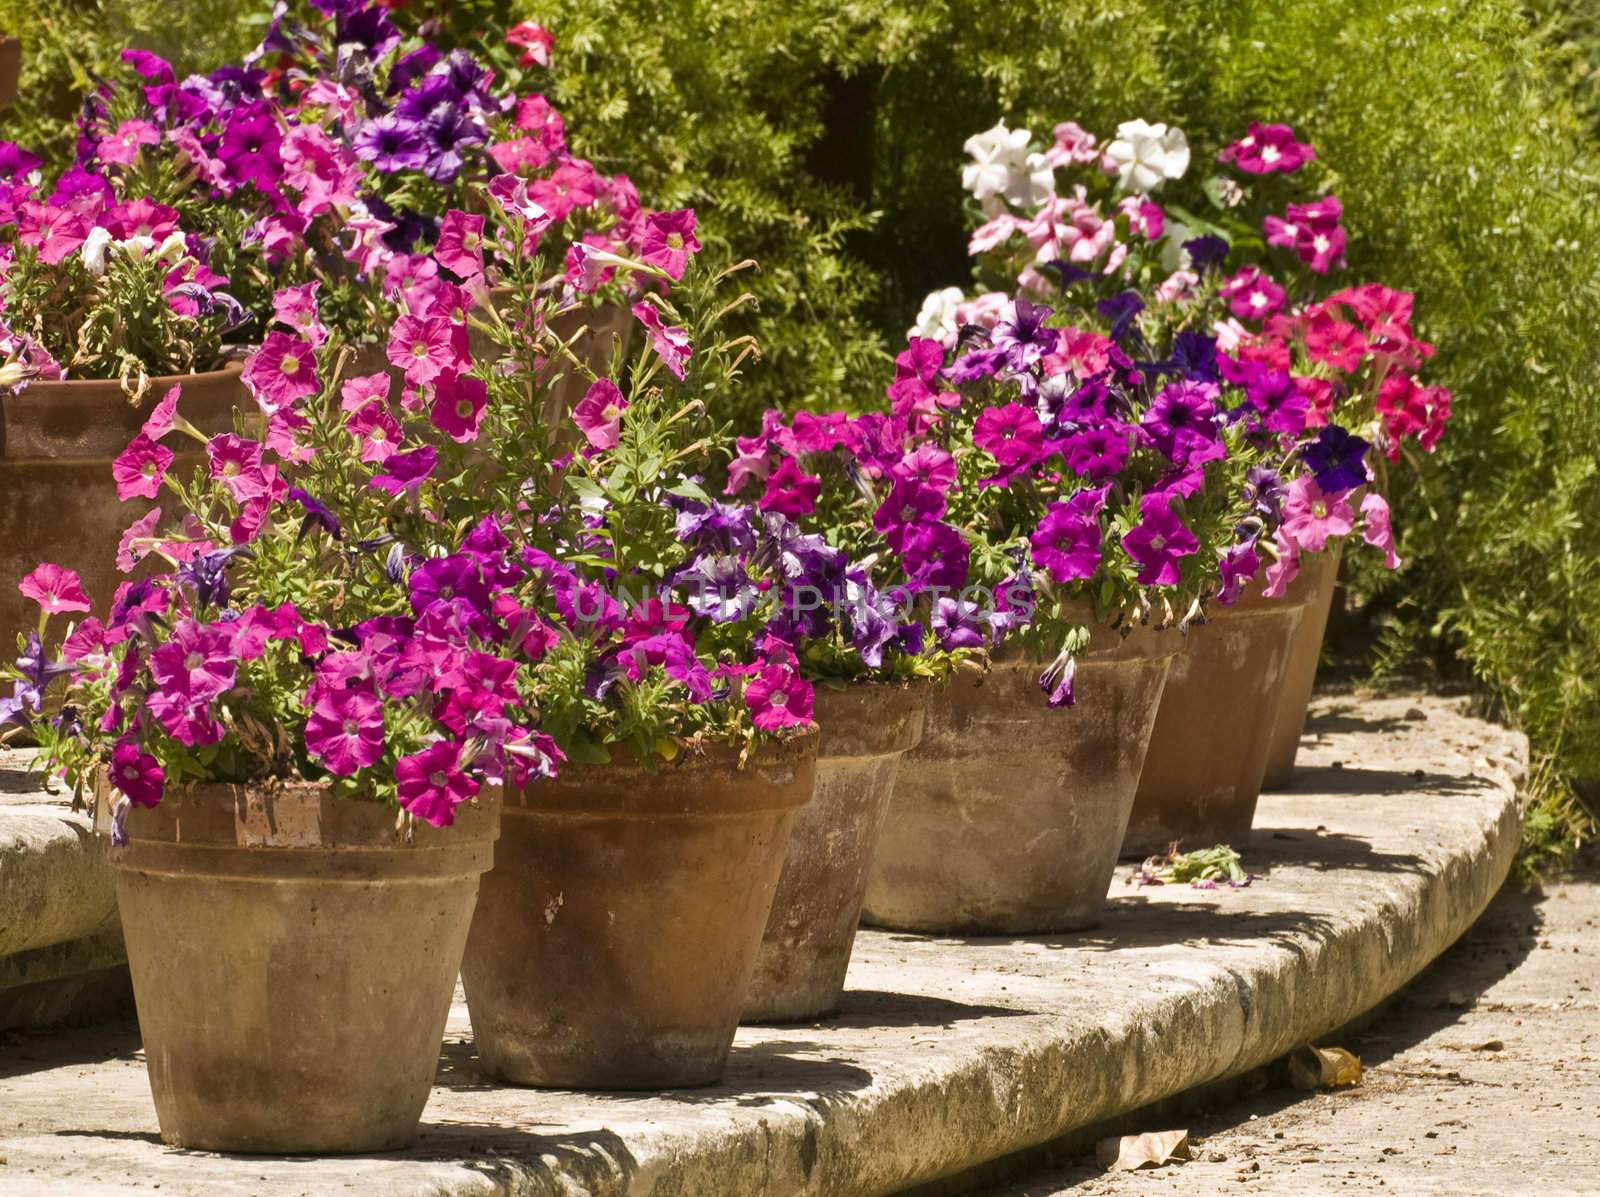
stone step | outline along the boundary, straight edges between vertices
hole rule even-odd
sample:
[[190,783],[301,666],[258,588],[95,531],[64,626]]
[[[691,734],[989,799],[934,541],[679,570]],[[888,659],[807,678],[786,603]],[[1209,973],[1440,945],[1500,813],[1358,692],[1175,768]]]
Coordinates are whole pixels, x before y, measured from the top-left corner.
[[1411,979],[1471,925],[1506,877],[1519,842],[1517,786],[1527,758],[1523,738],[1465,715],[1459,702],[1413,696],[1319,701],[1294,789],[1264,797],[1246,863],[1263,876],[1247,889],[1135,888],[1121,869],[1102,925],[1084,934],[966,941],[864,931],[840,1016],[812,1025],[741,1030],[726,1082],[710,1089],[662,1094],[589,1094],[516,1090],[486,1084],[476,1073],[464,1006],[454,1009],[434,1094],[415,1148],[386,1157],[308,1159],[240,1158],[174,1151],[160,1144],[134,1025],[24,1036],[0,1048],[0,1190],[7,1194],[120,1192],[132,1185],[210,1197],[336,1192],[626,1197],[875,1197],[951,1175],[1200,1085],[1252,1069],[1359,1016]]
[[112,875],[92,837],[87,813],[72,811],[70,793],[50,794],[28,767],[33,755],[30,750],[0,749],[0,1029],[43,1026],[108,1011],[128,1001],[129,991]]

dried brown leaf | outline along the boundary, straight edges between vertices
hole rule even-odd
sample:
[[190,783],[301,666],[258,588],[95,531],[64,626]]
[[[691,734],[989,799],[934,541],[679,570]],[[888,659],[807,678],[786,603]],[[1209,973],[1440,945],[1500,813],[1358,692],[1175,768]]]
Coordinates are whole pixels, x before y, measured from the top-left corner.
[[1160,1132],[1149,1132],[1141,1135],[1115,1136],[1101,1140],[1096,1147],[1096,1158],[1099,1165],[1109,1171],[1127,1171],[1160,1167],[1169,1163],[1184,1162],[1191,1158],[1188,1130],[1171,1130]]
[[1292,1053],[1289,1058],[1290,1079],[1295,1088],[1305,1091],[1353,1086],[1361,1082],[1362,1068],[1360,1059],[1341,1047],[1322,1048],[1307,1045]]

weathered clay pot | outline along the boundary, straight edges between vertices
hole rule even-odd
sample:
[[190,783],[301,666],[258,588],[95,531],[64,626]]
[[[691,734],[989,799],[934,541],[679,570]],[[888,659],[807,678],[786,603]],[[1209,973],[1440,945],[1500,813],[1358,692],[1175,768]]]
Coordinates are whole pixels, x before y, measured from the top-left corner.
[[[36,625],[38,608],[18,593],[17,582],[43,561],[76,569],[97,612],[103,617],[117,585],[126,579],[114,562],[123,531],[152,506],[144,500],[118,501],[110,464],[139,432],[152,407],[174,384],[183,386],[178,412],[207,435],[233,430],[236,411],[258,422],[255,406],[240,380],[241,367],[236,364],[214,372],[153,379],[147,400],[139,407],[131,406],[115,380],[36,381],[15,395],[0,395],[0,648],[10,657],[17,633]],[[183,478],[203,456],[188,438],[174,434],[162,442],[179,454],[171,470]]]
[[1192,626],[1185,638],[1184,650],[1174,658],[1122,850],[1123,856],[1142,857],[1165,851],[1174,841],[1187,850],[1226,844],[1241,850],[1247,843],[1265,771],[1275,717],[1282,696],[1290,649],[1305,606],[1288,598],[1266,599],[1255,593],[1228,607],[1212,604],[1206,623]]
[[[334,798],[329,787],[302,783],[273,788],[213,785],[169,793],[154,809],[134,807],[127,814],[128,845],[110,851],[153,1097],[163,1141],[189,1149],[280,1154],[347,1153],[401,1148],[411,1140],[433,1083],[448,1010],[481,876],[491,865],[500,812],[498,797],[457,809],[455,826],[439,830],[417,823],[410,844],[397,839],[395,810],[375,802]],[[111,804],[102,790],[96,830],[108,834]]]
[[582,1089],[655,1089],[713,1084],[722,1076],[768,916],[796,810],[811,798],[817,740],[816,733],[760,747],[741,770],[733,749],[718,748],[649,770],[632,763],[563,766],[560,777],[508,796],[504,830],[475,915],[461,972],[479,1057],[487,1074],[515,1084]]
[[797,816],[742,1017],[745,1022],[785,1022],[818,1018],[835,1011],[842,991],[860,916],[870,865],[904,753],[921,739],[930,688],[926,683],[909,686],[865,684],[838,690],[817,687],[814,717],[820,729],[814,798]]
[[963,671],[949,688],[931,699],[922,743],[904,756],[868,885],[862,922],[886,928],[935,933],[1010,934],[1075,930],[1095,924],[1107,895],[1177,635],[1138,629],[1125,639],[1101,627],[1077,664],[1075,708],[1050,710],[1039,687],[1040,663],[1002,658],[989,672]]
[[21,41],[15,37],[0,37],[0,110],[9,107],[15,103],[18,97],[21,68]]
[[1299,574],[1287,590],[1285,599],[1305,605],[1303,615],[1291,647],[1283,690],[1273,727],[1263,788],[1270,791],[1289,785],[1313,690],[1335,590],[1343,547],[1342,539],[1324,553],[1302,555]]

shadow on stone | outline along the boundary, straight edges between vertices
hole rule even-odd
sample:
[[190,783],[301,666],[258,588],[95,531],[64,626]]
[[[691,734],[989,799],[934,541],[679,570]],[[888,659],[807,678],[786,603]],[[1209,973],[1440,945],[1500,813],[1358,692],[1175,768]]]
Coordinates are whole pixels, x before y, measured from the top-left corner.
[[1325,943],[1335,939],[1340,923],[1332,917],[1291,910],[1230,909],[1225,902],[1155,902],[1136,894],[1111,900],[1104,923],[1068,939],[1036,941],[1049,945],[1108,953],[1174,946],[1270,942],[1293,948],[1308,938]]
[[1379,797],[1421,792],[1429,799],[1481,794],[1498,789],[1498,783],[1486,778],[1432,772],[1419,769],[1409,771],[1337,767],[1297,769],[1293,781],[1281,793],[1301,792],[1322,797]]
[[564,1191],[599,1194],[626,1192],[629,1179],[638,1172],[638,1163],[620,1136],[609,1130],[544,1134],[499,1124],[464,1122],[431,1122],[425,1119],[410,1154],[417,1158],[448,1160],[495,1183],[497,1191],[522,1191],[530,1174],[561,1176]]
[[980,1019],[1029,1015],[1032,1011],[988,1005],[973,1005],[937,997],[905,994],[886,991],[847,989],[842,996],[839,1011],[828,1019],[818,1020],[822,1025],[858,1028],[949,1028],[958,1022]]
[[1283,867],[1301,868],[1316,871],[1337,871],[1351,869],[1374,872],[1413,873],[1423,864],[1423,858],[1416,854],[1377,851],[1367,838],[1355,835],[1314,831],[1302,827],[1282,828],[1268,825],[1254,828],[1249,846],[1242,853],[1243,865],[1263,878],[1254,884],[1263,886],[1262,893],[1270,893],[1270,870]]
[[54,1069],[96,1065],[118,1060],[129,1061],[136,1059],[143,1049],[136,1022],[129,1018],[83,1028],[60,1027],[45,1031],[0,1032],[0,1081]]

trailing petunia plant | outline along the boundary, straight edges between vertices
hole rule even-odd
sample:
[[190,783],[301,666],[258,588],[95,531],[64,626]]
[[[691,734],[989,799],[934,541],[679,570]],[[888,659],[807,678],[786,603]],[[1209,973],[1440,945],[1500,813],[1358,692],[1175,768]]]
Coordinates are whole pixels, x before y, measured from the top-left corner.
[[1343,267],[1347,238],[1341,201],[1311,184],[1318,154],[1286,125],[1256,123],[1216,154],[1217,171],[1198,182],[1189,173],[1192,151],[1180,129],[1130,120],[1106,143],[1070,121],[1057,126],[1050,146],[1035,146],[1026,130],[994,129],[970,139],[963,184],[972,197],[976,227],[969,246],[980,291],[970,299],[959,287],[930,294],[913,332],[954,348],[962,328],[994,329],[1006,313],[1010,290],[1069,311],[1115,307],[1131,287],[1141,296],[1129,350],[1138,365],[1163,359],[1214,362],[1217,379],[1273,412],[1269,454],[1280,458],[1279,526],[1258,546],[1268,562],[1265,593],[1280,596],[1297,573],[1300,552],[1318,552],[1356,530],[1398,568],[1385,490],[1386,463],[1399,460],[1412,440],[1425,452],[1434,449],[1450,416],[1451,394],[1417,378],[1432,349],[1412,328],[1412,296],[1371,283],[1335,289],[1331,277]]
[[225,336],[246,319],[239,306],[224,289],[228,280],[209,269],[210,244],[180,224],[178,211],[144,197],[118,200],[102,178],[72,170],[45,193],[38,159],[11,143],[0,143],[0,357],[0,389],[17,390],[33,378],[117,379],[135,403],[147,397],[152,377],[205,371],[220,364]]
[[[108,611],[93,615],[74,574],[46,562],[22,581],[21,591],[40,605],[40,620],[11,671],[14,695],[0,702],[0,723],[28,725],[42,747],[38,767],[63,774],[81,793],[103,775],[122,814],[128,802],[154,806],[168,786],[208,782],[329,781],[339,793],[390,799],[414,817],[442,826],[484,787],[551,775],[561,755],[520,700],[515,677],[541,643],[511,591],[523,574],[490,515],[467,527],[440,523],[418,495],[446,433],[413,419],[387,453],[374,450],[373,426],[387,400],[387,376],[347,377],[350,352],[322,332],[312,310],[310,339],[278,328],[246,365],[245,376],[265,418],[239,418],[235,432],[206,437],[183,418],[182,386],[169,389],[113,468],[120,496],[161,502],[126,528],[116,564],[129,575]],[[169,444],[203,446],[204,461],[185,477]]]

